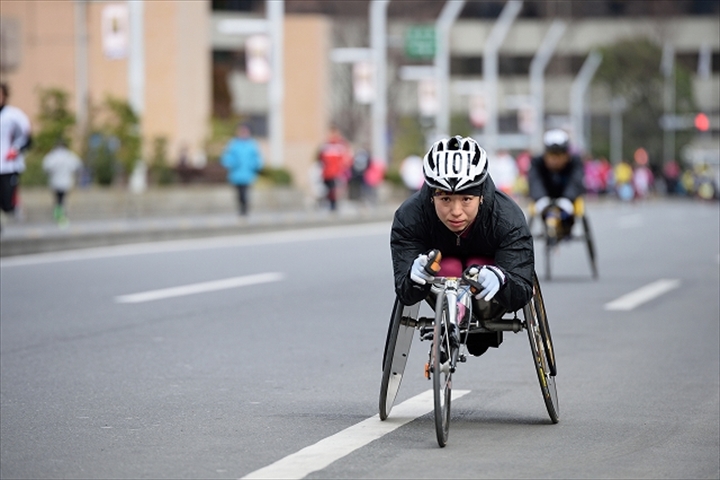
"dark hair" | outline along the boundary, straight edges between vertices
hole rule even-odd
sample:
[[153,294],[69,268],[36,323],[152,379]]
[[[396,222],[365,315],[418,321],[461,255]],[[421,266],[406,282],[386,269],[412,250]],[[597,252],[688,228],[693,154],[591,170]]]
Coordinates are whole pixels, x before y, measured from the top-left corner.
[[9,97],[9,88],[7,83],[3,82],[1,83],[0,84],[0,89],[1,89],[3,94],[5,97]]

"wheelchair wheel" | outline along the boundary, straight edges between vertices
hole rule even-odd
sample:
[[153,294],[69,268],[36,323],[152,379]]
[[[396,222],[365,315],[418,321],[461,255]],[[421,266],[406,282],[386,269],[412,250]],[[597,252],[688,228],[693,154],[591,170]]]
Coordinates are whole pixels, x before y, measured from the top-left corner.
[[[554,360],[552,352],[552,344],[546,317],[544,322],[547,329],[541,327],[541,311],[544,318],[544,306],[538,284],[536,283],[532,300],[523,309],[532,355],[546,408],[552,422],[556,424],[559,420],[559,407],[555,379],[550,368],[554,369]],[[550,349],[546,348],[546,344],[550,345]],[[542,330],[546,330],[545,335]]]
[[556,376],[557,370],[554,349],[548,320],[538,278],[534,273],[533,275],[533,286],[535,294],[533,295],[532,302],[534,303],[535,311],[537,312],[538,324],[546,353],[550,374],[552,376]]
[[551,281],[551,269],[552,257],[554,250],[554,245],[552,245],[550,240],[546,235],[545,240],[545,277],[546,281]]
[[589,257],[590,264],[592,272],[593,278],[598,279],[598,272],[596,262],[595,254],[594,241],[592,236],[590,227],[589,220],[586,216],[582,216],[582,222],[584,231],[584,235]]
[[435,319],[431,357],[431,362],[434,396],[434,415],[437,440],[440,447],[444,447],[448,441],[451,405],[452,372],[450,366],[451,352],[448,303],[444,295],[439,295]]
[[392,313],[383,356],[383,373],[379,401],[379,415],[381,420],[387,419],[399,390],[412,341],[414,332],[414,325],[408,325],[407,320],[416,318],[419,310],[419,303],[414,306],[406,307],[396,298]]

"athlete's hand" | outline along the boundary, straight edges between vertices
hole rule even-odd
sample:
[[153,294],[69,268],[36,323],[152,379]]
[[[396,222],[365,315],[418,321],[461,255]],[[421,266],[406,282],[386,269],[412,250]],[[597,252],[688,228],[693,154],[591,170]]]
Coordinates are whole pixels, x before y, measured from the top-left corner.
[[561,197],[556,200],[556,205],[564,212],[571,217],[574,213],[574,206],[572,201],[567,198]]
[[412,281],[418,284],[423,285],[434,280],[434,276],[428,274],[425,268],[428,262],[428,256],[425,254],[420,254],[414,261],[412,265],[410,273],[410,277]]
[[489,301],[495,296],[506,281],[505,275],[500,268],[490,265],[486,265],[481,267],[473,266],[468,269],[468,275],[473,276],[477,275],[477,282],[482,286],[482,290],[474,296],[477,299],[484,299],[485,301]]
[[6,156],[6,160],[9,161],[13,161],[17,158],[18,154],[18,152],[16,149],[12,148],[10,148],[7,153]]
[[536,212],[541,213],[550,205],[551,201],[552,200],[548,197],[546,196],[539,199],[535,202],[535,206]]

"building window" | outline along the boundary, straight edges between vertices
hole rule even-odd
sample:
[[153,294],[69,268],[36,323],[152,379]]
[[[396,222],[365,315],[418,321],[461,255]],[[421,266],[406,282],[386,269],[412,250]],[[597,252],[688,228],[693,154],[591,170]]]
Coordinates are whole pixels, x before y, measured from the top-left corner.
[[212,11],[233,11],[254,12],[262,10],[262,5],[265,1],[253,0],[212,0]]

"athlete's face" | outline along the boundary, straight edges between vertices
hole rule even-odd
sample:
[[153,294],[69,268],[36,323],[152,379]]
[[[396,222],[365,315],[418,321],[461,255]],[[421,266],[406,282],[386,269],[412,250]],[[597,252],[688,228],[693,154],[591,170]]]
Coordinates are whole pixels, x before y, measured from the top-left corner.
[[559,171],[565,168],[569,161],[570,157],[568,153],[562,153],[546,152],[544,156],[545,166],[551,171]]
[[441,194],[433,197],[433,201],[437,215],[444,225],[453,232],[459,233],[465,230],[474,220],[478,213],[481,200],[479,196],[455,194]]

